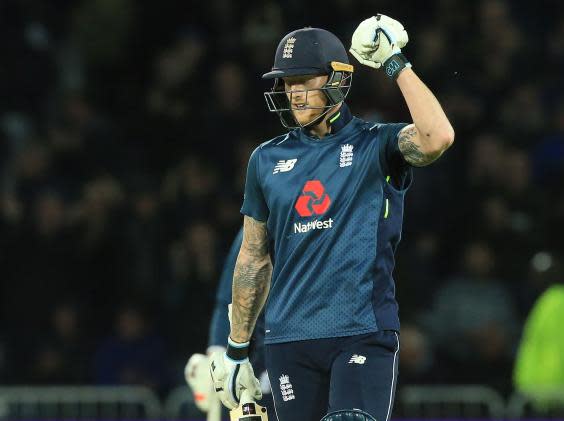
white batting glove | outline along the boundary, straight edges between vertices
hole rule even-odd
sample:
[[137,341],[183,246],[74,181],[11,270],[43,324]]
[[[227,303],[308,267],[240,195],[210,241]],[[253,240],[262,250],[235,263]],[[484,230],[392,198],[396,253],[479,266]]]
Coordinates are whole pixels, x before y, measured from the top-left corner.
[[215,397],[212,380],[209,369],[209,359],[206,355],[200,354],[195,354],[190,357],[185,367],[184,372],[185,379],[193,393],[194,401],[198,408],[205,413],[208,412],[213,402],[217,402],[217,397]]
[[392,56],[401,52],[401,49],[408,43],[408,34],[401,23],[385,15],[379,14],[361,22],[353,34],[350,53],[362,64],[378,69]]
[[248,359],[237,361],[231,359],[224,353],[214,353],[211,358],[210,368],[214,388],[222,403],[229,409],[235,409],[239,404],[241,397],[242,391],[246,390],[250,396],[257,400],[261,399],[262,395],[259,382],[256,378],[252,367]]

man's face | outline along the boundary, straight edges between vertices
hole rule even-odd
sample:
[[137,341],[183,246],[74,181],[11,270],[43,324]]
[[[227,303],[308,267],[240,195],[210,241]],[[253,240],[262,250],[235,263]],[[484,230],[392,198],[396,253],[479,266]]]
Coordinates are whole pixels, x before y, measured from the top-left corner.
[[283,78],[286,91],[295,91],[287,94],[292,110],[294,116],[300,125],[306,125],[315,119],[326,110],[323,108],[327,103],[327,99],[324,93],[319,90],[328,80],[328,75],[314,76],[309,76],[295,76]]

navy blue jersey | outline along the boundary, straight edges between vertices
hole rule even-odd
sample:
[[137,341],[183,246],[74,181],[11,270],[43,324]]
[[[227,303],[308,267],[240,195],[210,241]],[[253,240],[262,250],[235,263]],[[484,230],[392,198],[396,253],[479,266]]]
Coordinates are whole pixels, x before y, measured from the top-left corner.
[[266,221],[269,235],[273,245],[274,265],[271,289],[266,309],[266,329],[265,344],[362,334],[387,329],[399,330],[398,309],[392,275],[395,249],[400,239],[403,215],[403,199],[412,177],[411,168],[404,161],[397,143],[398,133],[406,124],[375,124],[353,117],[344,127],[320,140],[309,136],[305,129],[298,129],[260,145],[252,154],[249,162],[242,213],[260,221]]

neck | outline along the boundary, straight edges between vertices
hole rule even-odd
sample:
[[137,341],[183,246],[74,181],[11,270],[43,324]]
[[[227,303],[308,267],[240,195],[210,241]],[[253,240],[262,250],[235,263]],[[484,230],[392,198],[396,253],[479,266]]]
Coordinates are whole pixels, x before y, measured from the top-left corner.
[[321,122],[309,128],[311,134],[321,139],[325,136],[331,133],[331,126],[329,120],[335,113],[337,111],[341,108],[342,102],[336,106],[329,112],[325,115]]

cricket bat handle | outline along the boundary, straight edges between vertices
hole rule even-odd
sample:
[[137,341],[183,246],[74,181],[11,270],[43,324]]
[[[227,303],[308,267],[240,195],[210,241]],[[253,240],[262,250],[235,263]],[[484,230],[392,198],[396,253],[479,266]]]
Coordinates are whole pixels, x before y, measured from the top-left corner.
[[248,390],[243,390],[241,394],[240,405],[241,406],[245,404],[254,403],[255,403],[255,401],[253,397],[251,395]]
[[268,421],[268,416],[266,408],[259,405],[255,402],[252,396],[247,390],[243,390],[241,394],[240,404],[239,407],[235,409],[230,412],[230,417],[231,421]]

